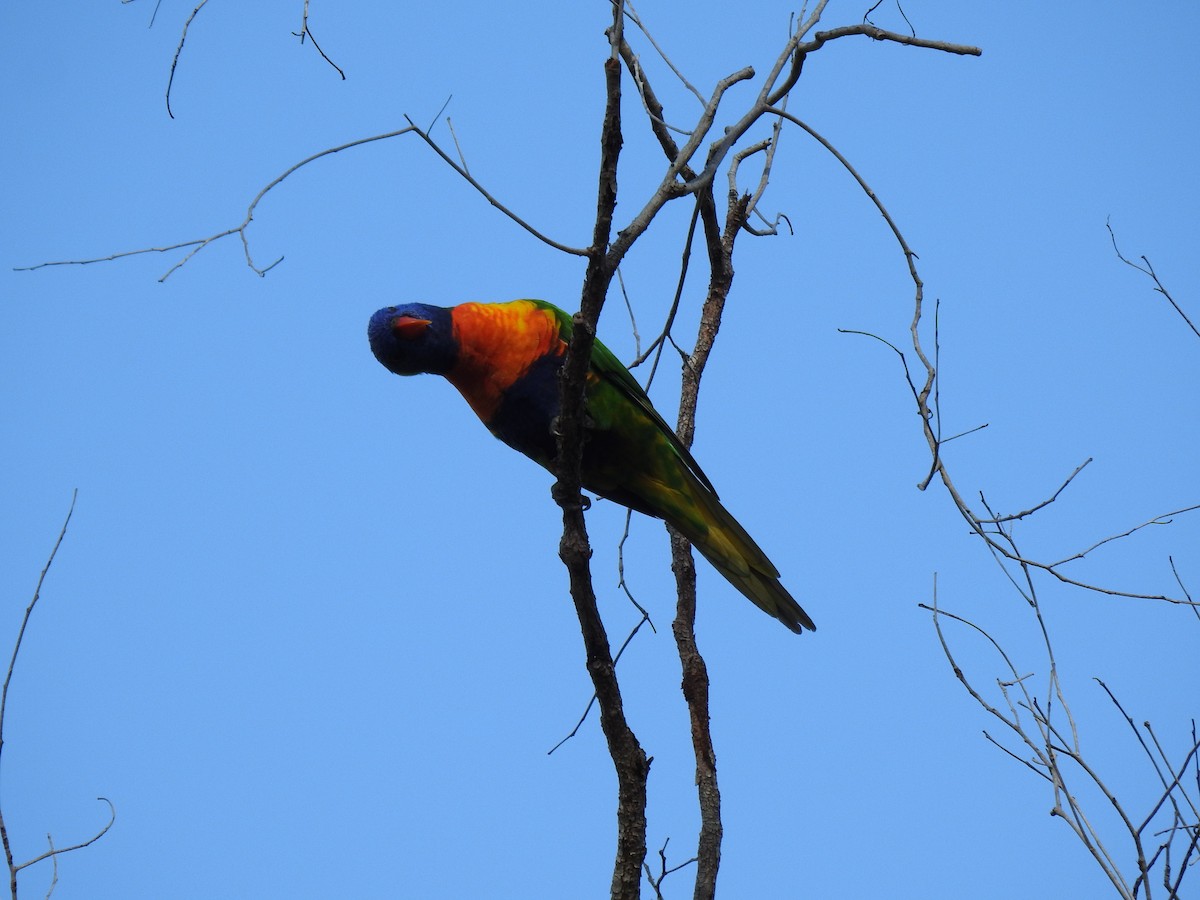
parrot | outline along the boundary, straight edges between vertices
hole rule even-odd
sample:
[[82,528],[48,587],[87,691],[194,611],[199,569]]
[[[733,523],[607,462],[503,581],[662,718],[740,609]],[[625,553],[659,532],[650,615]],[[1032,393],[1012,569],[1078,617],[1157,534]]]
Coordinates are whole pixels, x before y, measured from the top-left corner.
[[[456,388],[493,436],[553,472],[557,453],[555,423],[560,408],[559,375],[573,330],[572,316],[548,302],[529,298],[496,303],[468,302],[447,308],[415,302],[381,308],[372,315],[368,328],[369,345],[379,363],[396,375],[440,374]],[[812,620],[780,582],[779,572],[754,540],[721,503],[715,489],[690,452],[656,410],[632,374],[606,346],[594,340],[585,389],[585,436],[581,470],[583,487],[598,496],[670,524],[692,544],[735,589],[795,633],[816,629]]]

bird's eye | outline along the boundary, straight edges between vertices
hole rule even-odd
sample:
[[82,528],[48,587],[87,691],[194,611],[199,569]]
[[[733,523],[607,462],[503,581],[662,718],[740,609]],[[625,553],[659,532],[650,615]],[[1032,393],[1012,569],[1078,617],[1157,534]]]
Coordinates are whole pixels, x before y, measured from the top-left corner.
[[431,321],[406,315],[400,315],[391,320],[391,329],[396,337],[406,340],[416,340],[423,336]]

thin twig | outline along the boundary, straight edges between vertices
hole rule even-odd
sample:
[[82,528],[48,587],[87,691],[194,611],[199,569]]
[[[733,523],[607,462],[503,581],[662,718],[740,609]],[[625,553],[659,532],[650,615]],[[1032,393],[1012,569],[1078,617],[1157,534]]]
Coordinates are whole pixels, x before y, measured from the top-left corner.
[[312,33],[308,23],[309,15],[309,0],[304,0],[302,18],[302,26],[300,32],[293,32],[293,35],[299,38],[302,45],[307,37],[322,58],[337,71],[342,80],[346,80],[346,75],[342,68],[332,61],[319,45]]
[[1125,257],[1118,248],[1116,239],[1110,220],[1106,220],[1106,227],[1110,235],[1114,251],[1120,261],[1151,278],[1155,285],[1155,291],[1163,295],[1197,337],[1200,337],[1200,330],[1174,299],[1160,280],[1148,258],[1144,254],[1140,258],[1145,265],[1140,265]]
[[[45,896],[45,900],[49,900],[58,882],[58,862],[57,855],[52,855],[51,859],[52,869],[52,877]],[[47,833],[47,842],[51,851],[55,850],[52,835]]]
[[[1054,502],[1081,471],[1092,462],[1093,458],[1089,457],[1073,471],[1050,497],[1029,508],[1018,513],[1001,516],[996,518],[978,520],[983,524],[998,524],[1018,520],[1029,516]],[[947,438],[942,441],[942,444],[951,439]]]
[[150,253],[164,253],[190,247],[194,248],[168,269],[157,281],[162,283],[203,249],[221,239],[237,233],[241,237],[246,263],[260,278],[284,260],[282,256],[264,267],[257,266],[253,261],[245,231],[251,223],[258,205],[265,195],[299,169],[323,157],[365,144],[395,137],[417,130],[414,125],[394,131],[356,140],[315,153],[291,166],[261,189],[248,206],[246,216],[240,225],[202,238],[185,241],[166,246],[144,248],[116,253],[103,257],[44,262],[29,266],[15,267],[13,271],[31,271],[52,266],[86,265]]
[[452,119],[448,116],[446,119],[446,123],[456,150],[459,160],[463,172],[469,174],[469,168],[455,130],[453,124]]
[[575,247],[554,240],[537,229],[502,203],[461,165],[454,161],[429,134],[428,130],[418,127],[406,114],[405,119],[410,123],[409,129],[415,133],[447,164],[452,168],[495,208],[536,238],[554,249],[575,256],[588,256],[588,248]]
[[1197,619],[1200,620],[1200,604],[1195,603],[1188,589],[1185,585],[1176,567],[1173,556],[1167,556],[1172,573],[1184,596],[1191,608]]
[[[621,657],[640,629],[645,624],[650,624],[651,628],[655,630],[648,612],[643,608],[629,595],[634,604],[641,612],[641,617],[631,630],[624,640],[613,658],[614,667],[618,664]],[[587,719],[597,700],[597,695],[594,690],[583,712],[569,733],[547,751],[547,755],[551,755],[567,742],[576,736],[579,730]]]
[[25,632],[32,613],[39,600],[45,580],[65,537],[77,500],[78,490],[74,489],[72,493],[70,505],[62,526],[45,565],[38,578],[32,598],[25,611],[17,636],[0,694],[0,754],[3,749],[3,730],[8,692]]
[[[1040,562],[1017,554],[985,526],[1015,519],[1021,516],[980,518],[961,495],[942,459],[940,449],[943,442],[936,414],[938,407],[935,391],[938,373],[936,363],[929,360],[921,344],[919,329],[922,313],[923,285],[916,268],[917,255],[909,246],[896,223],[873,190],[847,159],[830,142],[801,120],[783,110],[771,111],[806,131],[833,155],[856,181],[883,217],[905,257],[914,286],[914,313],[910,326],[913,348],[927,374],[920,389],[915,384],[904,353],[893,344],[871,333],[845,329],[839,331],[862,334],[880,341],[897,353],[902,363],[906,380],[915,399],[933,462],[929,473],[919,486],[923,491],[935,475],[939,475],[943,485],[971,530],[985,541],[991,551],[1019,566],[1028,566],[1046,571],[1063,583],[1098,593],[1134,599],[1147,599],[1182,604],[1190,602],[1160,594],[1151,594],[1107,588],[1070,577],[1059,570],[1064,563],[1081,558],[1099,546],[1153,524],[1165,524],[1169,517],[1200,509],[1200,505],[1189,506],[1154,518],[1123,533],[1098,541],[1083,551],[1053,563]],[[1039,505],[1043,507],[1055,498],[1051,498]],[[935,398],[931,407],[930,396]]]
[[167,111],[170,118],[175,118],[171,108],[171,92],[178,62],[191,25],[197,14],[206,4],[209,0],[200,0],[199,4],[195,7],[185,22],[172,62],[170,69],[168,83],[165,93],[165,99]]
[[[1200,510],[1200,504],[1196,504],[1153,517],[1120,533],[1109,536],[1097,541],[1085,549],[1058,561],[1044,566],[1047,571],[1052,571],[1057,567],[1085,557],[1094,550],[1106,544],[1129,536],[1145,528],[1155,525],[1162,525],[1171,524],[1174,517],[1193,511]],[[1169,598],[1153,598],[1157,599],[1167,599],[1172,603],[1184,604],[1189,601],[1177,600],[1169,600]],[[1121,594],[1125,596],[1141,596],[1131,595]]]
[[[1079,750],[1076,736],[1069,747],[1035,698],[1031,697],[1025,687],[1028,676],[1020,676],[1004,649],[985,629],[965,618],[938,608],[936,579],[932,606],[918,604],[933,614],[934,627],[943,651],[957,678],[980,707],[1004,723],[1033,754],[1030,761],[1014,753],[985,731],[985,738],[1041,777],[1048,779],[1054,787],[1056,803],[1051,813],[1067,823],[1121,895],[1129,899],[1133,896],[1118,867],[1073,792],[1067,788],[1066,773],[1060,764],[1060,758],[1071,759],[1116,810],[1137,848],[1143,872],[1147,863],[1141,851],[1139,833],[1115,796]],[[1022,723],[1013,704],[1009,700],[1010,715],[1006,716],[984,698],[972,685],[955,659],[940,623],[942,616],[964,624],[987,640],[1003,661],[1014,678],[1001,684],[1016,685],[1025,693],[1026,701],[1021,705],[1032,714],[1038,737],[1034,738]],[[1046,644],[1052,669],[1050,678],[1052,694],[1062,700],[1052,649]],[[1066,712],[1066,716],[1074,734],[1074,719]]]
[[[36,583],[32,598],[27,607],[19,627],[13,650],[0,693],[0,756],[3,752],[4,740],[3,734],[7,708],[7,697],[26,629],[34,609],[39,601],[46,578],[64,540],[75,506],[78,493],[77,489],[72,492],[70,505],[57,538]],[[4,817],[0,809],[0,840],[2,844],[9,873],[10,890],[14,900],[17,896],[17,875],[20,870],[43,859],[86,846],[98,839],[108,830],[108,826],[87,842],[60,850],[54,850],[52,842],[50,851],[25,863],[15,863]]]
[[664,900],[664,896],[661,891],[662,884],[666,877],[696,862],[697,858],[693,857],[681,863],[668,867],[666,851],[670,838],[667,838],[658,852],[660,863],[660,870],[657,879],[654,875],[648,863],[644,864],[647,879],[655,893],[655,900]]
[[650,33],[631,3],[625,2],[625,15],[627,20],[633,22],[646,38],[659,56],[684,87],[695,96],[702,106],[706,103],[704,97],[677,67]]
[[96,799],[106,803],[110,811],[110,819],[101,829],[90,838],[70,846],[56,849],[52,847],[52,849],[16,866],[14,870],[19,871],[44,860],[85,848],[102,838],[110,829],[115,821],[115,808],[111,801],[104,797],[99,797]]

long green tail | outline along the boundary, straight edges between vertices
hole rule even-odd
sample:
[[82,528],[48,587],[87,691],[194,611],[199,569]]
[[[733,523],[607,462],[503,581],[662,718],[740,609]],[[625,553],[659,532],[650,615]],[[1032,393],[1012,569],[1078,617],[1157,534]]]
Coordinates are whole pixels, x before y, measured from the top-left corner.
[[695,484],[692,498],[703,512],[705,521],[696,521],[696,516],[674,517],[668,520],[730,583],[762,610],[778,619],[793,632],[800,633],[805,629],[816,631],[816,625],[780,582],[778,571],[754,540],[712,493]]

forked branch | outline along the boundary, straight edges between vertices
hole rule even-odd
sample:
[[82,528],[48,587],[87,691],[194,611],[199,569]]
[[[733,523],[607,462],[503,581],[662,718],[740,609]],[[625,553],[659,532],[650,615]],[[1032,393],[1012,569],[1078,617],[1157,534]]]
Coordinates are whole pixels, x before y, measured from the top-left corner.
[[[26,630],[33,612],[39,601],[46,578],[64,540],[73,513],[78,491],[73,491],[69,508],[57,538],[36,583],[32,598],[27,606],[19,628],[0,693],[0,755],[2,755],[4,744],[4,728],[6,716],[8,694]],[[16,863],[2,808],[0,808],[0,841],[2,845],[9,874],[9,886],[12,899],[17,900],[17,879],[20,871],[46,859],[56,860],[59,855],[85,848],[103,837],[115,822],[115,809],[112,803],[105,798],[97,798],[109,805],[110,819],[97,833],[87,840],[62,848],[55,848],[51,840],[49,850],[24,862]],[[57,880],[57,868],[53,879]]]
[[246,231],[253,220],[259,204],[269,192],[298,170],[317,160],[362,145],[399,136],[416,130],[414,125],[402,129],[352,141],[317,152],[294,164],[262,188],[248,206],[245,217],[240,224],[208,236],[159,247],[153,247],[115,253],[108,256],[47,262],[15,268],[15,271],[30,271],[53,266],[86,265],[151,253],[166,253],[191,247],[189,252],[178,260],[157,280],[161,283],[187,263],[202,250],[222,239],[235,234],[240,237],[247,266],[261,277],[283,261],[283,255],[264,267],[257,266],[252,256]]
[[1110,235],[1114,251],[1119,260],[1150,278],[1155,286],[1154,290],[1163,295],[1195,335],[1200,338],[1200,330],[1173,297],[1169,291],[1162,283],[1146,255],[1140,256],[1141,263],[1130,260],[1124,256],[1117,245],[1116,237],[1111,225],[1111,221],[1106,221],[1106,227]]

